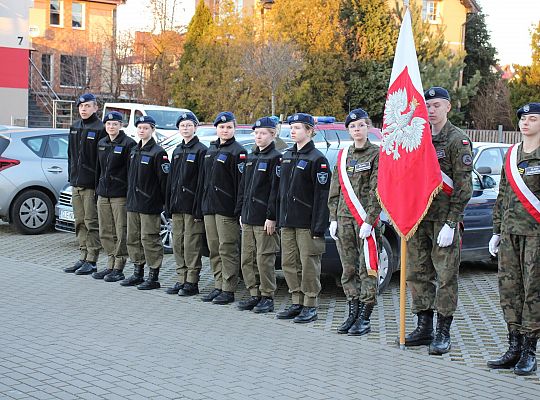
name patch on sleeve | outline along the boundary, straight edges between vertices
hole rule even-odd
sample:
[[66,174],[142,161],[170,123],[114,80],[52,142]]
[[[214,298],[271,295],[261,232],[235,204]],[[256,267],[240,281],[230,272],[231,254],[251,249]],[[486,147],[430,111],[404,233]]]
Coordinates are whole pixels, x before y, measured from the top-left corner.
[[371,162],[368,161],[368,162],[359,163],[355,165],[354,170],[355,168],[355,172],[359,172],[369,170],[371,167]]
[[540,174],[540,165],[536,166],[532,166],[525,168],[525,175],[528,176],[532,175],[536,175]]

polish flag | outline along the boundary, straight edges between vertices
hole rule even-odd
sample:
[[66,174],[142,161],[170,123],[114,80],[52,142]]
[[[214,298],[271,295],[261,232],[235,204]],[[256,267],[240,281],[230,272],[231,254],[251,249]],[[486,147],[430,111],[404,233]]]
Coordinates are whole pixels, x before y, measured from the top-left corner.
[[384,113],[381,148],[379,161],[377,194],[383,208],[389,217],[400,236],[406,240],[410,238],[425,215],[433,199],[442,187],[442,175],[432,140],[426,104],[424,99],[412,29],[410,12],[407,8],[400,30]]

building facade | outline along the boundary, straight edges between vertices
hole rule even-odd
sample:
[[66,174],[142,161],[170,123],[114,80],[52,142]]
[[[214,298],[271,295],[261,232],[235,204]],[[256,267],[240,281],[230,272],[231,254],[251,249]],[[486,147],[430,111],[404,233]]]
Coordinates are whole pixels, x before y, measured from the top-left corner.
[[1,61],[0,66],[0,124],[11,125],[26,125],[28,116],[28,100],[29,82],[28,78],[30,46],[29,37],[29,11],[33,4],[33,0],[12,0],[0,2],[0,57]]

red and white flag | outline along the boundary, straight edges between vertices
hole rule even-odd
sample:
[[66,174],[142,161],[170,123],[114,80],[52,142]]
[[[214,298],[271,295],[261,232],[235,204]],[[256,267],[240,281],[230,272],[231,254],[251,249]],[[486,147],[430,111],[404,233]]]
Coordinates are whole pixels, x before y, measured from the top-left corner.
[[412,29],[410,12],[407,8],[400,30],[384,113],[381,148],[379,162],[377,194],[383,208],[401,237],[408,239],[413,235],[418,225],[426,213],[434,197],[442,187],[441,171],[432,142],[427,110],[422,87]]

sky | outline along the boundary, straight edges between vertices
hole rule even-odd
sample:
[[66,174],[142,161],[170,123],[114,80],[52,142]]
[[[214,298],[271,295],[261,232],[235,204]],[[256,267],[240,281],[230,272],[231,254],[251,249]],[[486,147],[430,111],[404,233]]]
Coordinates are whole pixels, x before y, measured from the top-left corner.
[[[540,0],[477,0],[486,15],[486,23],[491,35],[491,44],[497,48],[500,65],[511,64],[519,64],[526,65],[531,64],[530,34],[529,29],[540,21]],[[128,0],[127,3],[118,7],[118,24],[119,30],[147,30],[151,28],[152,24],[149,5],[149,0]],[[179,0],[180,8],[177,12],[177,25],[187,26],[195,9],[196,0]]]

